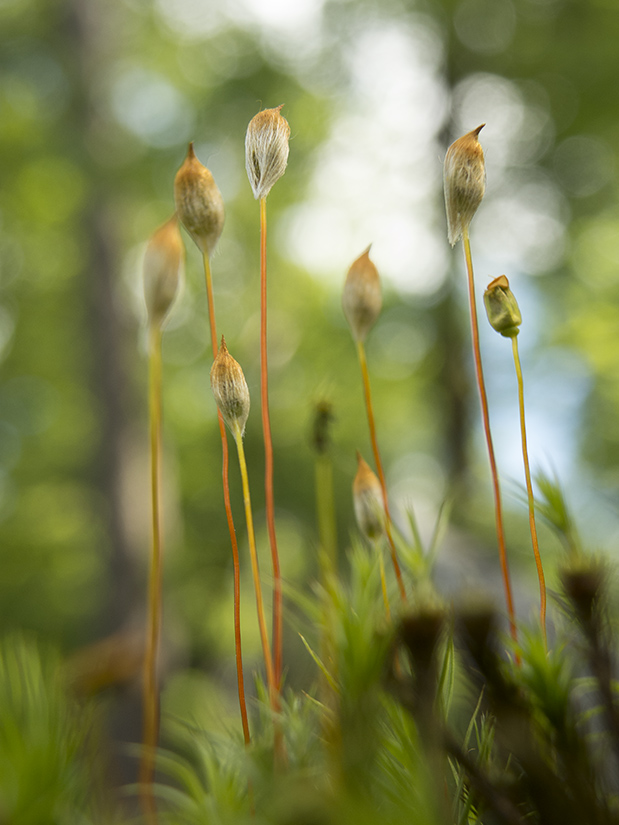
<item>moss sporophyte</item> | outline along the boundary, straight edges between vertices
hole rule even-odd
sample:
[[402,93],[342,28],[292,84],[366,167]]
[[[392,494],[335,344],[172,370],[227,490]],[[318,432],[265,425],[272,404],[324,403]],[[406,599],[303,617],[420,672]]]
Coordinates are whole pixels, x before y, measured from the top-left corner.
[[148,315],[149,325],[161,326],[167,317],[179,292],[182,282],[184,250],[176,216],[173,216],[153,234],[146,248],[143,267],[144,296]]
[[381,540],[386,534],[386,522],[387,516],[385,511],[382,486],[379,479],[357,450],[357,471],[353,483],[353,499],[355,515],[360,532],[375,548],[378,554],[380,569],[382,594],[387,618],[391,618],[391,614],[381,545]]
[[535,504],[528,453],[525,414],[524,385],[517,338],[522,320],[521,314],[517,301],[510,288],[509,281],[505,275],[501,275],[489,284],[484,294],[484,303],[488,319],[492,327],[504,337],[511,338],[513,357],[517,379],[522,451],[528,502],[530,533],[538,577],[540,593],[540,620],[544,641],[546,643],[546,586],[539,546],[535,515]]
[[257,611],[257,616],[272,710],[277,711],[279,705],[277,696],[278,692],[274,672],[272,655],[266,625],[252,510],[248,475],[243,442],[243,435],[250,408],[250,399],[249,392],[242,368],[229,353],[222,335],[220,348],[211,368],[210,375],[211,387],[218,407],[235,440],[238,456],[242,483],[244,504]]
[[233,434],[239,433],[243,436],[250,408],[250,399],[248,387],[242,369],[238,363],[229,353],[223,336],[222,335],[220,347],[211,369],[210,376],[211,386],[218,408],[222,414],[226,423]]
[[153,234],[146,248],[143,265],[144,296],[148,315],[149,337],[149,389],[151,512],[152,522],[152,545],[149,574],[146,641],[144,659],[143,694],[143,752],[140,767],[140,780],[144,813],[149,822],[156,822],[156,811],[152,787],[156,751],[159,729],[159,712],[158,661],[161,631],[162,597],[162,538],[161,515],[161,452],[162,388],[161,349],[162,327],[175,301],[182,279],[184,252],[176,217],[172,217]]
[[353,484],[353,496],[355,515],[360,531],[368,540],[373,541],[383,536],[385,532],[385,513],[381,486],[378,478],[365,461],[357,451],[357,471]]
[[448,228],[448,241],[453,246],[467,232],[472,219],[481,203],[485,193],[486,174],[483,150],[478,140],[479,134],[485,123],[455,141],[449,148],[446,154],[444,164],[444,191]]
[[177,173],[174,182],[174,193],[177,215],[200,250],[210,258],[222,233],[225,217],[223,199],[211,173],[196,157],[192,143],[190,143],[185,161]]
[[278,107],[264,110],[253,117],[248,126],[245,143],[246,163],[246,169],[251,187],[256,201],[266,198],[274,184],[282,177],[286,169],[289,153],[290,126],[285,118],[281,114],[283,104]]
[[288,162],[290,129],[288,122],[281,114],[282,105],[275,108],[263,110],[253,117],[248,126],[245,139],[246,169],[253,195],[260,203],[260,301],[261,305],[260,338],[261,410],[265,458],[265,495],[267,527],[269,538],[273,575],[273,642],[275,678],[279,690],[281,680],[283,647],[282,582],[275,524],[275,511],[273,485],[273,454],[268,390],[267,323],[267,197],[273,186],[284,174]]
[[483,296],[488,319],[492,327],[504,337],[513,337],[519,334],[519,327],[523,321],[518,304],[509,286],[508,278],[504,275],[500,275],[489,284]]
[[382,306],[382,300],[380,278],[376,267],[369,257],[370,245],[353,263],[347,272],[342,295],[342,308],[351,330],[356,346],[362,377],[363,390],[373,455],[378,475],[385,516],[385,531],[401,598],[404,603],[407,598],[395,544],[385,476],[377,438],[370,380],[365,350],[365,339],[379,317]]
[[495,507],[495,518],[498,548],[507,608],[512,638],[517,642],[517,631],[513,597],[506,547],[499,478],[492,437],[479,338],[473,266],[469,236],[469,226],[484,196],[486,176],[483,150],[477,138],[485,123],[456,140],[448,149],[444,163],[444,192],[447,220],[447,231],[449,243],[453,246],[462,238],[467,275],[471,332],[476,377],[482,414],[482,419],[491,472]]
[[[223,199],[211,173],[197,158],[191,142],[185,161],[177,172],[174,183],[174,196],[178,217],[202,254],[205,281],[211,342],[213,358],[217,352],[217,332],[210,259],[223,230],[225,216]],[[224,422],[222,415],[218,410],[218,421],[222,451],[222,481],[225,511],[232,552],[234,589],[234,624],[237,682],[240,710],[245,743],[249,745],[250,737],[245,694],[240,623],[240,567],[238,545],[231,504],[229,486],[229,454]]]
[[369,257],[370,245],[352,264],[347,274],[342,295],[342,307],[355,341],[365,341],[366,337],[380,315],[382,304],[381,283],[376,267]]

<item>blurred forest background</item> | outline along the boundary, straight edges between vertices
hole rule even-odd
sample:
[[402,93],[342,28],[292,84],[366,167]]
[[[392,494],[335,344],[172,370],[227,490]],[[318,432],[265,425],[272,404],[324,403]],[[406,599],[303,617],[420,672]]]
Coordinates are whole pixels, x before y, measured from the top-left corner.
[[[282,104],[292,131],[288,171],[269,196],[269,351],[279,547],[287,587],[309,594],[317,570],[312,410],[322,398],[334,404],[333,447],[341,557],[354,529],[351,493],[356,447],[371,458],[359,370],[339,301],[346,270],[369,243],[384,284],[384,311],[368,342],[379,435],[396,517],[406,533],[406,512],[413,507],[423,536],[430,535],[442,501],[453,498],[452,519],[441,548],[437,575],[446,593],[477,582],[479,570],[501,600],[489,479],[473,378],[461,250],[447,245],[442,190],[442,158],[450,141],[481,123],[489,186],[471,233],[480,298],[489,279],[507,273],[524,315],[521,337],[532,463],[558,475],[594,545],[613,553],[619,533],[619,220],[617,163],[619,142],[619,10],[612,0],[101,0],[0,0],[0,614],[3,628],[29,628],[69,653],[119,630],[143,626],[149,543],[147,379],[141,264],[145,241],[173,212],[173,179],[191,141],[223,192],[228,220],[212,263],[218,326],[245,372],[253,398],[246,443],[261,548],[266,551],[258,373],[259,215],[244,170],[244,130],[258,109]],[[230,684],[229,705],[234,708],[231,556],[221,494],[221,448],[208,375],[212,360],[200,256],[187,236],[186,288],[164,335],[165,503],[164,710],[205,715],[209,684]],[[533,617],[536,582],[523,497],[515,382],[509,344],[490,330],[482,315],[483,346],[497,454],[508,515],[508,545],[524,620]],[[291,682],[313,668],[296,635],[304,620],[289,617],[286,634]],[[247,665],[258,642],[250,589],[243,599]],[[240,481],[232,463],[232,495],[242,554],[246,552]],[[541,532],[544,559],[561,552],[549,531]]]

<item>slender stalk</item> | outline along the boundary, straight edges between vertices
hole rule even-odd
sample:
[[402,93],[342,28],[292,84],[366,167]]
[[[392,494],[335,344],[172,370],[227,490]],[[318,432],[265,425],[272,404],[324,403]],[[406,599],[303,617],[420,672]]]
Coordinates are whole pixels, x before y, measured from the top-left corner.
[[273,634],[274,668],[277,690],[281,685],[283,628],[282,605],[282,583],[275,527],[273,481],[273,456],[268,396],[267,333],[267,264],[266,245],[267,237],[266,196],[260,199],[260,252],[261,274],[261,327],[260,331],[261,379],[261,408],[265,456],[265,497],[267,525],[271,550],[273,577]]
[[522,449],[526,483],[528,502],[530,532],[540,588],[540,618],[545,646],[547,643],[546,618],[546,593],[545,580],[538,541],[535,517],[535,506],[528,454],[525,417],[524,388],[522,371],[520,361],[517,336],[512,336],[512,343],[513,355],[518,385],[519,406]]
[[329,585],[330,578],[337,572],[337,545],[333,482],[333,471],[331,457],[325,454],[320,454],[316,457],[315,466],[316,500],[320,547],[320,564],[323,582],[326,589]]
[[317,421],[321,421],[321,426],[315,425],[315,447],[317,452],[315,462],[316,503],[319,535],[319,565],[322,587],[320,652],[322,661],[328,669],[334,683],[321,670],[319,678],[319,700],[329,712],[322,713],[322,734],[327,747],[327,753],[332,756],[335,743],[338,738],[338,697],[333,685],[337,680],[337,663],[335,633],[335,606],[337,598],[337,534],[334,501],[333,478],[333,469],[327,430],[330,417],[330,408],[323,406],[323,415],[317,410]]
[[265,663],[267,682],[272,708],[277,710],[278,704],[277,700],[278,692],[275,678],[271,648],[269,643],[265,617],[257,553],[246,462],[242,434],[238,423],[233,433],[237,448],[242,484],[245,513],[256,600],[258,622]]
[[491,471],[495,505],[495,518],[500,562],[504,586],[510,630],[513,640],[517,643],[517,632],[511,584],[505,542],[499,480],[490,426],[488,404],[482,365],[475,294],[474,276],[468,228],[463,228],[462,235],[464,253],[467,271],[472,338],[476,375],[482,411],[483,424]]
[[386,518],[385,523],[385,528],[390,550],[393,565],[402,601],[406,603],[406,594],[392,532],[392,521],[389,508],[386,483],[381,459],[377,441],[369,375],[363,341],[359,340],[357,344],[358,357],[361,369],[366,407],[372,448],[378,476],[380,482]]
[[159,731],[159,691],[157,671],[161,630],[162,574],[161,564],[162,558],[160,495],[161,461],[161,422],[162,416],[161,385],[162,381],[161,352],[161,327],[153,322],[149,330],[149,397],[151,476],[152,540],[152,547],[148,591],[147,633],[143,675],[143,748],[139,774],[142,804],[148,823],[157,823],[157,815],[152,786],[153,781],[155,757]]
[[[238,545],[231,507],[229,487],[229,453],[224,421],[221,413],[218,409],[218,419],[222,448],[222,478],[225,509],[232,549],[233,563],[234,617],[235,650],[238,694],[244,739],[246,745],[250,744],[250,735],[244,683],[244,677],[242,657],[240,604],[240,569]],[[218,345],[210,264],[208,254],[203,254],[205,278],[213,358],[217,354]]]

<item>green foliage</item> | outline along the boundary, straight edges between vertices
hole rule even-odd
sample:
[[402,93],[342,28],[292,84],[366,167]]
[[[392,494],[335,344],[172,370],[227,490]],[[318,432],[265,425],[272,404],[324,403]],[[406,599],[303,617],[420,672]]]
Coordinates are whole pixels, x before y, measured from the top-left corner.
[[50,651],[41,650],[33,638],[19,634],[4,636],[0,643],[0,821],[28,825],[64,825],[102,821],[101,798],[98,792],[101,779],[101,753],[96,764],[89,759],[93,720],[92,710],[79,705],[68,692],[58,656]]
[[537,508],[540,513],[554,529],[559,536],[569,554],[577,557],[582,551],[582,544],[566,501],[564,493],[557,479],[553,479],[540,472],[535,479],[541,495],[537,500]]
[[[359,823],[439,825],[486,823],[512,825],[530,820],[559,825],[615,823],[616,773],[610,768],[619,757],[619,720],[616,683],[611,678],[613,639],[605,569],[583,557],[563,572],[565,619],[554,613],[556,638],[548,651],[539,631],[526,631],[517,658],[506,658],[495,612],[477,608],[451,615],[433,598],[402,609],[395,623],[386,620],[376,551],[356,546],[350,556],[348,582],[339,576],[307,600],[309,629],[317,618],[318,644],[329,656],[315,669],[314,686],[307,692],[286,691],[276,715],[260,681],[252,719],[252,744],[246,748],[237,728],[216,734],[182,720],[165,722],[168,749],[159,749],[156,794],[161,822],[196,825],[261,822],[265,825]],[[101,798],[94,791],[99,767],[92,762],[93,736],[92,715],[66,692],[57,656],[43,655],[30,639],[14,636],[3,640],[0,665],[0,796],[3,818],[14,823],[102,822]],[[274,743],[280,734],[283,740],[283,762]]]

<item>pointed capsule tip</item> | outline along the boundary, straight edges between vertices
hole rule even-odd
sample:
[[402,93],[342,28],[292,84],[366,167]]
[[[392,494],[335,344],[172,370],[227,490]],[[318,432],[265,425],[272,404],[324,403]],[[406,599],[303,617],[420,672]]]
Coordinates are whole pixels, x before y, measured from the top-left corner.
[[363,476],[373,472],[369,464],[366,462],[361,453],[357,448],[356,452],[357,462],[357,473]]
[[508,279],[504,274],[493,279],[488,285],[487,289],[489,290],[498,287],[509,289],[509,283]]
[[367,260],[370,264],[372,263],[369,256],[371,250],[372,244],[369,244],[363,251],[355,261],[354,261],[352,266],[358,264]]

